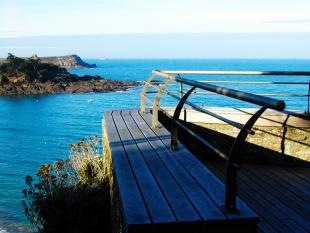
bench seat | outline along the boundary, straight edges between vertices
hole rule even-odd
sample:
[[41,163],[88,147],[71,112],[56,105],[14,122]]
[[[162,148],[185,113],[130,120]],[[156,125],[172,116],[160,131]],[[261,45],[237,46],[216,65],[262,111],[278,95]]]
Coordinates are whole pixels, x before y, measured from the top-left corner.
[[240,212],[235,214],[229,214],[224,211],[225,185],[185,147],[179,143],[179,151],[170,151],[170,133],[161,125],[155,129],[151,128],[151,113],[140,114],[138,110],[105,111],[104,118],[104,129],[111,154],[111,165],[113,172],[113,184],[117,193],[117,197],[121,222],[118,231],[123,232],[193,232],[197,233],[202,232],[256,232],[258,220],[257,215],[241,200],[237,198],[237,207]]

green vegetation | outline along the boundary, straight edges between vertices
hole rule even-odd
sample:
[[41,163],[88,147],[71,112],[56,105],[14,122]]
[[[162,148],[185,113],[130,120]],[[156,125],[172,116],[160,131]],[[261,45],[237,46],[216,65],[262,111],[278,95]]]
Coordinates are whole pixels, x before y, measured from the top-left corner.
[[70,153],[70,160],[55,161],[52,167],[51,164],[41,165],[37,173],[38,181],[36,184],[31,176],[26,176],[26,187],[23,191],[25,198],[22,203],[23,204],[26,216],[32,225],[40,232],[48,233],[57,232],[57,233],[64,232],[68,233],[73,232],[78,233],[102,231],[100,232],[111,232],[110,201],[108,179],[106,174],[105,157],[101,156],[97,137],[81,140],[78,144],[69,145]]
[[0,64],[0,84],[4,84],[9,81],[9,77],[13,77],[21,79],[21,81],[30,83],[35,81],[40,82],[53,81],[59,74],[63,74],[67,73],[66,69],[60,67],[53,64],[46,63],[42,63],[39,58],[35,55],[31,57],[26,59],[17,57],[9,53],[6,61]]

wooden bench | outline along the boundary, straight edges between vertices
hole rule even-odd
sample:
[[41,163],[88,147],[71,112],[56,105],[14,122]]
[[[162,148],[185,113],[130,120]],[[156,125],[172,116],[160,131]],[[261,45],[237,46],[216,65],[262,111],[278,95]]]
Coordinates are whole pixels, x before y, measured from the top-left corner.
[[117,232],[196,232],[256,232],[258,220],[257,216],[243,201],[237,198],[238,213],[230,214],[224,210],[225,185],[205,166],[190,152],[180,143],[178,144],[179,150],[175,151],[170,151],[170,133],[160,124],[155,130],[151,126],[151,113],[140,114],[138,110],[105,111],[104,118],[104,129],[111,153],[111,165],[113,172],[113,196],[112,205],[118,208],[116,220],[118,227]]

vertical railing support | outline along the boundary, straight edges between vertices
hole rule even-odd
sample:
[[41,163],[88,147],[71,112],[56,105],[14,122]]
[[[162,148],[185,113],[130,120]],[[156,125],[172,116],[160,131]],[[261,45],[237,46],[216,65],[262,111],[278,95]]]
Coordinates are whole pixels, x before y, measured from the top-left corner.
[[[181,82],[179,82],[179,88],[180,98],[182,98],[184,93],[183,90],[183,83]],[[184,115],[183,118],[184,116],[184,121],[186,121],[186,109],[184,105],[183,106],[184,111]],[[180,78],[181,78],[180,74],[176,75]]]
[[160,99],[162,95],[165,91],[168,86],[172,80],[168,79],[167,79],[165,83],[159,90],[156,96],[155,100],[153,104],[152,121],[152,128],[158,128],[158,112]]
[[176,123],[177,120],[179,120],[179,117],[181,113],[181,111],[186,101],[192,92],[193,92],[196,87],[192,87],[180,100],[175,110],[173,117],[171,129],[171,149],[174,150],[178,150],[177,139],[178,141],[178,131]]
[[180,98],[184,97],[183,96],[183,86],[182,82],[179,82],[179,88]]
[[310,108],[309,110],[310,106],[310,81],[309,79],[308,89],[307,104],[307,114],[310,114]]
[[152,74],[151,74],[145,83],[141,92],[140,105],[140,111],[141,113],[145,113],[146,111],[146,93],[149,86],[151,82],[156,75]]
[[254,114],[252,116],[246,123],[240,131],[233,144],[230,150],[229,155],[227,162],[226,169],[226,179],[225,202],[225,209],[227,213],[237,213],[238,211],[236,203],[237,187],[237,168],[238,170],[237,164],[239,163],[240,155],[242,152],[243,146],[245,142],[246,138],[251,130],[251,129],[257,120],[263,113],[267,108],[266,106],[263,106]]

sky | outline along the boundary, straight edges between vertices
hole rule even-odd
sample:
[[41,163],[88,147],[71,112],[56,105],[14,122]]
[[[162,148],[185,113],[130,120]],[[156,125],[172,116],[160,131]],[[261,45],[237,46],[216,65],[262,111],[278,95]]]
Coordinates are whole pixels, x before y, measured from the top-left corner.
[[[199,58],[226,57],[299,58],[310,58],[310,13],[310,0],[161,0],[38,0],[0,0],[0,56],[5,56],[10,51],[22,56],[30,55],[35,52],[42,56],[49,55],[60,55],[79,52],[82,56],[91,57],[129,57],[136,58],[149,57],[184,57]],[[157,50],[148,48],[145,46],[153,46]],[[217,52],[211,48],[217,47]],[[229,49],[227,45],[235,47]],[[180,48],[175,45],[184,46]],[[250,47],[255,45],[255,49]],[[185,50],[182,52],[175,50]],[[122,48],[123,52],[118,49]],[[68,43],[71,39],[72,43]]]

